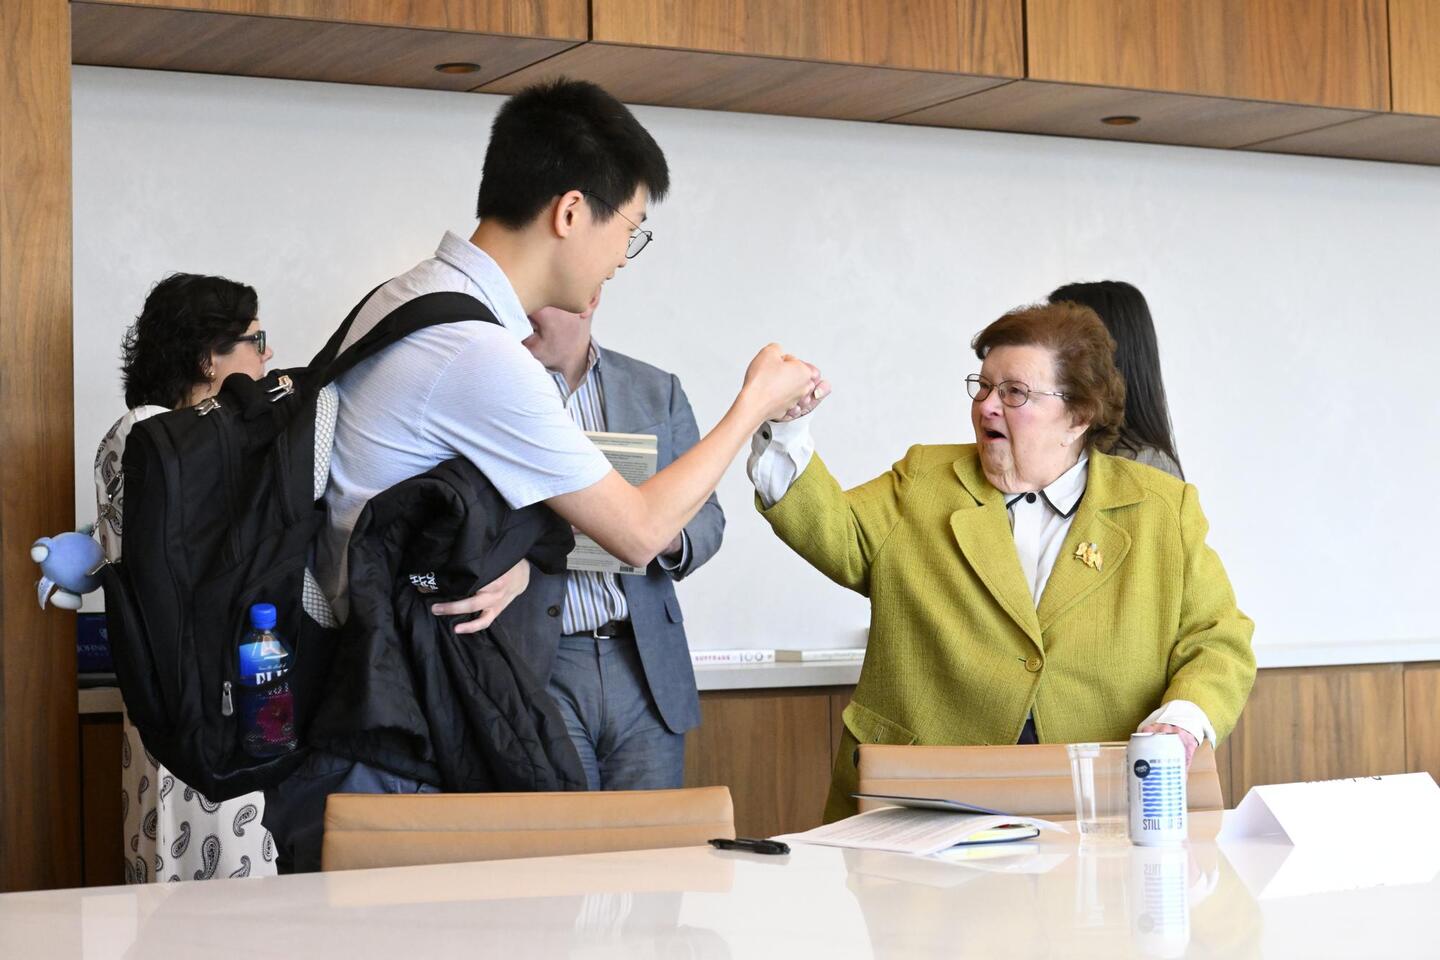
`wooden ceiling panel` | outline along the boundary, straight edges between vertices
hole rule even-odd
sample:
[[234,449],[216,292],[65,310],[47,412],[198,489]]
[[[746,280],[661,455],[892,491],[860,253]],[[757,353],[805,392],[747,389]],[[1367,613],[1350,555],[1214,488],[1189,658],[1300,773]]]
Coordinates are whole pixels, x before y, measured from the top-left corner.
[[589,39],[589,0],[98,0],[111,5],[199,12],[324,21],[581,41]]
[[538,81],[563,76],[596,82],[626,103],[856,120],[881,120],[1003,83],[1001,79],[934,73],[606,44],[590,42],[480,88],[480,92],[509,94]]
[[[468,90],[573,46],[571,41],[542,40],[343,23],[78,2],[72,4],[72,61],[78,64],[113,66],[449,90]],[[481,68],[472,73],[448,74],[434,70],[439,63],[472,62]]]
[[1434,165],[1440,165],[1440,117],[1428,117],[1400,114],[1374,114],[1349,122],[1273,140],[1253,144],[1249,147],[1257,151],[1313,155]]
[[[1018,81],[894,119],[900,123],[1223,148],[1244,146],[1260,140],[1285,136],[1366,116],[1364,112],[1335,110],[1270,103],[1034,81]],[[1106,117],[1138,117],[1138,122],[1124,126],[1103,123]]]

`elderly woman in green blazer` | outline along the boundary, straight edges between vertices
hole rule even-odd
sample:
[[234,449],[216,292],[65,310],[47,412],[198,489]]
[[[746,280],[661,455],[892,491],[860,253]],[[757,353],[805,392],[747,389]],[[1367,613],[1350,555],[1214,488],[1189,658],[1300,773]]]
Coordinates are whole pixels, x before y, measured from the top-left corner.
[[854,813],[856,744],[999,744],[1122,740],[1138,729],[1178,733],[1191,754],[1201,739],[1215,743],[1233,728],[1254,681],[1253,623],[1239,611],[1223,565],[1205,541],[1207,528],[1195,487],[1153,468],[1108,455],[1122,420],[1125,387],[1113,363],[1114,343],[1092,310],[1069,302],[1016,310],[991,324],[973,342],[982,370],[967,378],[976,443],[914,446],[890,471],[854,489],[843,491],[813,449],[804,420],[768,425],[756,439],[749,465],[763,515],[783,541],[833,581],[871,598],[869,646],[833,769],[826,820]]

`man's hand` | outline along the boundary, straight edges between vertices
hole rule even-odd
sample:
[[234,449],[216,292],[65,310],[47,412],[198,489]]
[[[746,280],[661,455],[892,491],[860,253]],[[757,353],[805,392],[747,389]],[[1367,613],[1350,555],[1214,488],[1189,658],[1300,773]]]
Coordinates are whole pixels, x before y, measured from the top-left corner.
[[480,614],[474,618],[457,624],[455,630],[457,634],[473,634],[488,628],[516,597],[522,594],[528,586],[530,577],[530,563],[523,559],[499,578],[483,587],[472,596],[463,600],[432,605],[432,612],[438,615],[455,615]]
[[1178,734],[1185,749],[1185,760],[1187,771],[1198,747],[1198,742],[1192,734],[1178,726],[1162,723],[1153,723],[1140,727],[1140,733]]
[[814,394],[816,369],[803,361],[784,353],[777,344],[772,343],[763,348],[752,361],[746,371],[742,394],[751,396],[764,414],[763,419],[779,420],[787,417],[792,410]]

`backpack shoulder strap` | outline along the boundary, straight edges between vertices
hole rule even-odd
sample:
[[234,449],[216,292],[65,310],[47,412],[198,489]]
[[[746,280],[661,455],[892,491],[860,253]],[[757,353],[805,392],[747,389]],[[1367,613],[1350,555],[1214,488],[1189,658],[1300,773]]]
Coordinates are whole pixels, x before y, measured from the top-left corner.
[[443,291],[423,295],[406,302],[383,318],[357,342],[337,356],[331,351],[338,348],[364,301],[354,309],[340,329],[311,364],[318,376],[314,383],[316,389],[335,380],[359,363],[414,332],[435,325],[466,321],[475,321],[499,324],[498,320],[486,305],[471,295],[450,291]]
[[357,316],[363,307],[384,284],[375,287],[355,304],[340,326],[317,354],[313,357],[308,366],[309,369],[320,370],[332,363],[336,357]]

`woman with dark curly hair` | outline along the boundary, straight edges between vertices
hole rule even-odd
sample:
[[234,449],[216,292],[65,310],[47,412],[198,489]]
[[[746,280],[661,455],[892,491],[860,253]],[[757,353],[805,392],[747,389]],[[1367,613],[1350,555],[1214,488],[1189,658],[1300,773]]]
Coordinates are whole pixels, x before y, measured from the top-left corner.
[[[153,415],[192,406],[217,393],[225,378],[235,373],[261,379],[271,354],[258,318],[258,297],[252,287],[219,277],[175,273],[155,285],[122,342],[122,375],[128,412],[104,435],[95,462],[98,512],[96,530],[108,561],[119,560],[122,550],[123,478],[120,469],[125,441],[134,424]],[[256,793],[213,804],[149,757],[127,716],[122,747],[122,806],[125,830],[125,877],[128,882],[201,879],[275,874],[273,840],[260,824],[264,794]]]
[[1114,364],[1115,344],[1092,309],[1066,301],[1012,311],[989,325],[972,342],[981,370],[965,378],[975,443],[914,446],[889,472],[854,489],[843,491],[814,451],[802,424],[770,424],[765,439],[787,451],[766,470],[758,448],[750,467],[765,517],[783,541],[826,576],[871,599],[868,649],[835,757],[827,820],[854,813],[856,744],[999,744],[1122,740],[1138,729],[1179,735],[1190,754],[1202,740],[1214,743],[1234,726],[1254,680],[1253,623],[1239,611],[1221,560],[1205,543],[1207,527],[1193,485],[1108,453],[1121,433],[1125,386]]
[[192,405],[217,392],[227,375],[240,372],[259,380],[271,355],[258,319],[258,296],[252,287],[220,277],[176,273],[157,283],[146,299],[142,312],[126,333],[122,345],[122,373],[127,407],[160,406],[170,410]]

